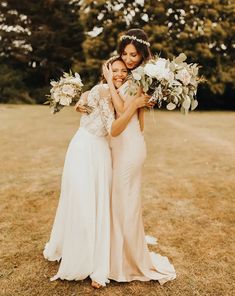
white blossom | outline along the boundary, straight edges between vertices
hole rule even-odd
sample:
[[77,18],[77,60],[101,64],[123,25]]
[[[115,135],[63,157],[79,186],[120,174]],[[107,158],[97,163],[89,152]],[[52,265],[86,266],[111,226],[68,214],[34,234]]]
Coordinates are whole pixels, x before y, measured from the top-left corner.
[[55,101],[56,102],[60,102],[61,97],[61,93],[59,89],[56,89],[53,93],[53,97]]
[[170,74],[170,70],[167,66],[167,60],[162,58],[158,58],[156,62],[153,64],[149,63],[145,65],[144,69],[145,73],[146,74],[150,77],[154,78],[155,77],[159,79],[171,79],[174,77]]
[[58,112],[62,109],[62,107],[71,105],[72,102],[77,102],[81,94],[83,84],[80,75],[77,73],[74,74],[74,76],[70,73],[64,73],[62,77],[57,81],[51,81],[50,83],[52,87],[50,90],[50,94],[48,97],[48,101],[45,103],[49,103],[51,108],[52,108],[52,113],[54,114]]
[[67,84],[63,86],[61,91],[62,91],[63,94],[66,94],[70,96],[74,96],[76,93],[76,92],[72,85],[67,85]]
[[62,98],[61,96],[60,103],[61,105],[65,106],[69,106],[71,104],[72,100],[72,98],[71,97],[63,96]]
[[133,71],[132,74],[133,74],[133,78],[136,80],[141,80],[141,75],[137,72],[139,71]]
[[197,107],[198,103],[195,97],[197,90],[198,84],[204,80],[198,76],[199,65],[195,63],[189,63],[185,62],[187,58],[185,54],[182,53],[170,61],[166,59],[157,57],[154,59],[132,71],[132,77],[133,83],[130,87],[130,92],[136,91],[140,85],[145,93],[146,92],[152,96],[151,100],[156,102],[160,109],[162,102],[166,102],[166,106],[168,110],[172,110],[177,107],[181,107],[181,110],[185,115],[191,107],[191,111]]
[[184,68],[178,72],[175,77],[176,77],[176,79],[180,80],[184,85],[188,85],[190,83],[191,77],[188,71]]

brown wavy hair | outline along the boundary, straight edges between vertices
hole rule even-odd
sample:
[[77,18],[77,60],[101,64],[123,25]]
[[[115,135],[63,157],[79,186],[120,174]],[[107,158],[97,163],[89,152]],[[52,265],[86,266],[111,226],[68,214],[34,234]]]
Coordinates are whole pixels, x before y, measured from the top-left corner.
[[[131,39],[125,38],[120,41],[119,46],[118,52],[121,57],[125,49],[128,44],[133,44],[135,47],[137,51],[142,57],[140,64],[143,62],[147,62],[148,60],[152,58],[152,53],[149,46],[147,46],[147,45]],[[141,29],[135,28],[136,29],[131,29],[127,31],[124,35],[134,36],[138,39],[144,40],[144,41],[148,42],[148,37],[146,33]]]

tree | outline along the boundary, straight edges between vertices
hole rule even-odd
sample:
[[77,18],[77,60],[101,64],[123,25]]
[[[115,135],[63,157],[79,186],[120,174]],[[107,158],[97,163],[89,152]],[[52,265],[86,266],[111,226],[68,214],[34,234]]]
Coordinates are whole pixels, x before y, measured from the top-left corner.
[[[22,0],[19,2],[12,0],[7,0],[0,6],[3,17],[1,34],[4,46],[1,50],[2,61],[25,72],[24,82],[29,90],[30,96],[36,98],[37,102],[43,102],[45,99],[44,94],[48,92],[49,82],[51,78],[57,78],[61,75],[63,71],[68,71],[71,67],[74,59],[81,62],[83,59],[83,53],[81,45],[84,39],[83,28],[79,20],[79,15],[77,14],[78,4],[63,0],[58,1],[52,0],[43,0],[32,3],[26,0]],[[19,29],[15,32],[9,32],[9,26]],[[19,44],[16,46],[11,46],[15,43]],[[24,36],[22,33],[24,29]]]
[[[131,28],[137,27],[142,28],[147,32],[153,52],[170,58],[184,51],[188,57],[188,61],[199,63],[202,67],[201,72],[207,80],[207,84],[199,89],[199,95],[202,99],[199,105],[206,108],[212,105],[222,107],[229,106],[235,100],[225,98],[231,98],[235,87],[234,43],[233,38],[235,31],[234,3],[230,0],[211,0],[207,1],[199,0],[131,0],[101,0],[97,1],[89,0],[42,0],[30,2],[26,0],[17,1],[13,0],[3,0],[0,4],[0,65],[4,65],[0,74],[0,80],[4,81],[7,74],[11,71],[12,87],[18,100],[30,102],[32,97],[38,102],[44,101],[44,94],[48,91],[50,79],[59,77],[63,71],[67,71],[71,68],[81,74],[86,89],[92,87],[99,80],[102,62],[116,51],[121,33]],[[20,95],[15,85],[19,85],[14,80],[21,80]],[[0,92],[5,85],[1,84]],[[0,100],[3,100],[0,93]]]
[[85,61],[82,67],[75,67],[81,74],[85,69],[85,73],[84,77],[90,82],[86,85],[87,89],[91,87],[98,82],[101,72],[101,64],[110,57],[110,55],[117,53],[117,48],[119,37],[122,32],[126,31],[134,15],[133,11],[138,14],[142,9],[142,5],[132,1],[127,0],[105,1],[96,1],[86,0],[81,3],[80,17],[83,25],[86,30],[86,37],[83,43],[83,49],[85,57]]
[[[161,0],[129,1],[120,0],[112,1],[92,1],[88,0],[83,2],[83,6],[81,12],[83,16],[81,19],[86,29],[91,32],[94,28],[101,28],[100,33],[94,37],[87,35],[83,45],[86,62],[86,66],[92,73],[89,78],[93,84],[97,81],[97,74],[100,68],[100,62],[107,58],[117,47],[118,36],[122,32],[130,28],[136,27],[143,28],[148,34],[153,52],[169,58],[177,55],[182,52],[186,53],[189,62],[195,62],[202,65],[201,74],[203,74],[207,80],[207,84],[202,87],[200,96],[215,97],[214,103],[218,104],[218,97],[225,93],[230,94],[226,89],[234,89],[235,85],[235,64],[230,62],[234,60],[234,51],[235,45],[232,41],[235,33],[234,18],[234,6],[230,0],[212,0],[208,1],[198,0],[171,0],[165,1]],[[219,100],[224,100],[221,96]],[[202,104],[205,100],[203,97]]]
[[208,1],[196,0],[191,1],[187,0],[181,1],[158,1],[159,5],[153,9],[152,7],[153,1],[146,0],[145,10],[149,17],[149,22],[145,27],[146,31],[155,33],[151,34],[152,47],[166,56],[171,57],[183,52],[187,55],[190,61],[199,63],[202,67],[201,71],[207,80],[207,84],[202,89],[201,95],[205,97],[201,101],[202,105],[206,99],[213,97],[217,100],[218,96],[225,93],[226,87],[230,89],[235,88],[235,64],[230,62],[235,59],[234,52],[235,44],[232,43],[233,37],[235,33],[234,12],[234,6],[230,0],[212,0]]

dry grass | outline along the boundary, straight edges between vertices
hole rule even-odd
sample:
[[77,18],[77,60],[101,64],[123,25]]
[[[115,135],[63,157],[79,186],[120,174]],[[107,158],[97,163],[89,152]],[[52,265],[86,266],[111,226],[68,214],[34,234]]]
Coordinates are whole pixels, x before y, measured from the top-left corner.
[[60,186],[60,178],[67,146],[79,123],[78,116],[72,109],[65,110],[55,116],[50,115],[46,106],[26,106],[0,105],[0,143],[1,147],[0,162],[1,169],[0,182],[1,236],[0,295],[11,296],[95,295],[135,295],[182,296],[201,295],[222,296],[233,295],[233,261],[234,247],[232,243],[232,229],[233,215],[232,202],[235,190],[235,126],[234,113],[214,112],[196,112],[185,117],[178,113],[156,112],[154,118],[149,113],[146,122],[146,140],[148,148],[148,157],[144,168],[143,189],[143,204],[146,232],[157,237],[159,244],[151,249],[169,256],[174,264],[178,275],[177,279],[162,287],[155,281],[145,283],[137,282],[122,284],[113,282],[102,290],[94,291],[90,286],[90,281],[76,282],[59,281],[50,282],[49,277],[55,274],[59,264],[45,261],[42,255],[44,244],[48,238],[56,209]]

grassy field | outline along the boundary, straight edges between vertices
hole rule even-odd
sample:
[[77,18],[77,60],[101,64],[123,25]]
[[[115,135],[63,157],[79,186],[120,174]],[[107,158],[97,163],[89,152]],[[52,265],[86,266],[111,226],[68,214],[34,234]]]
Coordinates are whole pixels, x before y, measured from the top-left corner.
[[79,125],[79,117],[71,107],[54,116],[49,113],[48,107],[34,106],[0,105],[0,212],[0,252],[0,295],[9,296],[47,296],[108,295],[187,296],[198,295],[225,296],[234,295],[234,246],[232,238],[233,232],[234,212],[232,205],[235,193],[235,114],[231,112],[195,112],[186,116],[173,112],[158,112],[147,114],[145,136],[148,149],[148,156],[144,167],[143,188],[142,192],[144,217],[146,233],[157,237],[159,244],[150,248],[155,251],[168,256],[177,270],[177,279],[162,286],[153,281],[143,283],[137,282],[126,284],[111,282],[107,287],[100,290],[93,290],[88,279],[81,282],[56,281],[50,283],[49,278],[55,274],[58,268],[58,263],[47,262],[42,255],[44,244],[48,240],[56,209],[60,188],[60,181],[65,153],[69,142]]

